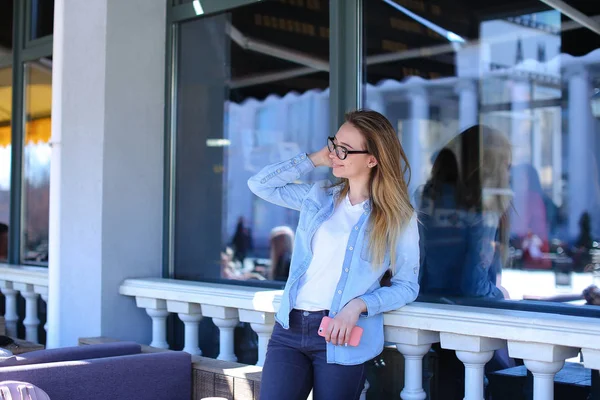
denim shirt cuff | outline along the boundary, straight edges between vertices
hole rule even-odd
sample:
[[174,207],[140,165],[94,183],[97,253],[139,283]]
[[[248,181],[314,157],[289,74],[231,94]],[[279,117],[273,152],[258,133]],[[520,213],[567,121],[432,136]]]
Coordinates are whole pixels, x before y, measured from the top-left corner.
[[363,300],[366,305],[367,309],[366,316],[363,312],[362,316],[371,317],[377,314],[379,309],[379,300],[375,294],[371,293],[370,294],[366,294],[358,297],[359,299]]
[[291,164],[295,167],[298,172],[299,176],[301,176],[310,172],[316,168],[310,159],[307,153],[300,153],[291,159]]

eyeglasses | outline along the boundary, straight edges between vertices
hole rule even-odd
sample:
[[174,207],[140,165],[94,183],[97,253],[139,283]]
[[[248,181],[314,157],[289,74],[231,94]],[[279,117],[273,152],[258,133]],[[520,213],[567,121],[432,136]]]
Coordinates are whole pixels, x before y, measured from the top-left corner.
[[337,145],[334,142],[335,137],[328,137],[327,144],[329,151],[331,152],[335,151],[337,157],[341,160],[345,160],[348,154],[368,154],[368,151],[364,150],[359,150],[361,151],[356,150],[354,151],[348,150],[345,146]]

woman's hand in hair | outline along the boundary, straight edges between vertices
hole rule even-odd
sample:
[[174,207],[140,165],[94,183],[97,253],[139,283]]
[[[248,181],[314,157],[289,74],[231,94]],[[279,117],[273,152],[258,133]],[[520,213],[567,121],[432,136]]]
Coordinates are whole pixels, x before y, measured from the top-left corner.
[[366,305],[363,300],[357,298],[349,302],[343,308],[329,324],[325,336],[326,341],[334,345],[345,345],[350,341],[351,331],[356,325],[361,313],[366,312]]
[[332,162],[329,156],[330,153],[327,146],[325,146],[320,150],[309,155],[310,160],[311,160],[315,167],[323,166],[332,167]]

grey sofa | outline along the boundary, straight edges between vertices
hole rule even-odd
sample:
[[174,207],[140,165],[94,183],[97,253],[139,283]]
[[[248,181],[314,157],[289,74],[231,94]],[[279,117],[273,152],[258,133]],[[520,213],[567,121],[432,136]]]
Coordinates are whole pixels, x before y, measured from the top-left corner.
[[0,381],[15,380],[32,383],[47,392],[52,400],[103,400],[107,399],[182,400],[191,399],[191,357],[188,353],[171,351],[155,353],[141,353],[140,345],[130,342],[113,343],[44,350],[28,353],[0,364]]

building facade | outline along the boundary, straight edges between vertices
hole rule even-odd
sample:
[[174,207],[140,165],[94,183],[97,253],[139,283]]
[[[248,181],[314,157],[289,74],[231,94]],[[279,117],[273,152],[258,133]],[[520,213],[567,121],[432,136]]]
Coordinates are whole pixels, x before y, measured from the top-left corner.
[[[4,1],[0,61],[0,228],[0,254],[8,265],[47,267],[48,293],[40,309],[48,330],[47,345],[54,347],[74,344],[81,336],[108,336],[148,343],[152,340],[152,321],[129,296],[120,294],[121,283],[130,278],[162,278],[185,281],[269,289],[281,289],[284,282],[275,276],[288,265],[299,213],[267,204],[249,192],[246,180],[267,164],[320,149],[339,127],[346,111],[364,107],[382,112],[396,128],[411,166],[410,187],[413,204],[421,218],[421,303],[476,307],[478,311],[500,310],[591,319],[600,317],[600,307],[583,291],[599,281],[600,220],[600,5],[583,0],[561,1],[513,0],[508,1],[334,0],[142,0],[81,2],[73,0]],[[165,321],[171,347],[183,347],[183,322],[173,317]],[[218,353],[218,342],[207,336],[198,345],[206,354]],[[301,178],[307,182],[332,178],[326,169]],[[209,332],[215,326],[207,317],[199,326]]]

